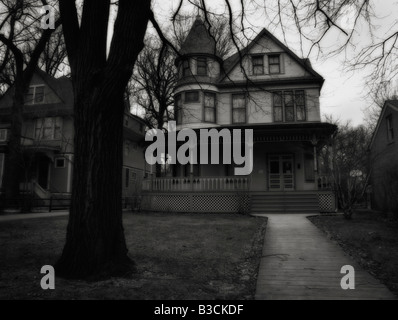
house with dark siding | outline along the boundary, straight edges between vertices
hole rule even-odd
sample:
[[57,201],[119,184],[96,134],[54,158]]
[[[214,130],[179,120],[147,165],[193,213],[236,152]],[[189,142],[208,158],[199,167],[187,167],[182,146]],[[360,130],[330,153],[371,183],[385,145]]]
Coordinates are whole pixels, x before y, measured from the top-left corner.
[[398,213],[398,125],[398,100],[386,100],[383,107],[369,147],[371,164],[372,168],[371,175],[372,197],[372,207],[386,212],[391,211]]
[[[30,83],[24,98],[22,133],[21,142],[24,159],[23,178],[20,185],[22,191],[30,192],[39,198],[62,197],[69,197],[72,191],[73,163],[74,156],[73,91],[71,80],[67,77],[55,78],[38,69],[37,69]],[[145,167],[142,142],[145,132],[145,123],[139,118],[130,113],[127,102],[123,125],[124,129],[123,162],[123,197],[128,198],[140,191]],[[4,173],[7,168],[8,140],[12,102],[12,86],[0,101],[0,191],[3,186]]]

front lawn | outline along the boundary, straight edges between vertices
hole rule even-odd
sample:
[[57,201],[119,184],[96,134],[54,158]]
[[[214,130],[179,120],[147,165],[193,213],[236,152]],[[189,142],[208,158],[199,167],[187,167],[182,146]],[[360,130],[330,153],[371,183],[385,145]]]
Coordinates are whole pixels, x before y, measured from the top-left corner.
[[363,267],[370,273],[387,285],[391,291],[398,295],[398,222],[389,221],[380,213],[369,211],[360,211],[353,214],[353,220],[345,220],[341,215],[322,216],[308,217],[311,221],[328,235],[328,237],[338,242],[346,253],[350,255]]
[[124,218],[125,234],[130,257],[134,260],[137,266],[137,272],[131,279],[113,278],[101,282],[70,281],[56,277],[55,290],[42,290],[40,286],[40,270],[43,265],[53,265],[61,253],[64,243],[67,221],[67,217],[57,217],[5,222],[0,223],[0,299],[253,299],[266,225],[266,219],[239,215],[214,214],[125,213]]

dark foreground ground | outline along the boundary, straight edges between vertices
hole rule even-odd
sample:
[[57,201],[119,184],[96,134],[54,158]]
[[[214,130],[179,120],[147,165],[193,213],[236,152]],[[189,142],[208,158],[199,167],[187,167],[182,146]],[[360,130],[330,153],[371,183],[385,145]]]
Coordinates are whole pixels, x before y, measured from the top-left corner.
[[372,275],[379,279],[394,293],[398,296],[398,222],[389,220],[380,213],[369,211],[359,211],[354,214],[352,220],[346,220],[341,215],[319,216],[309,217],[310,220],[318,227],[325,232],[328,237],[338,242],[345,252],[351,256]]
[[69,281],[56,277],[54,290],[42,290],[40,286],[41,275],[40,270],[43,265],[53,265],[61,253],[64,243],[67,221],[67,217],[55,217],[6,222],[0,223],[0,299],[253,299],[267,219],[237,215],[203,214],[186,214],[126,213],[124,217],[125,234],[130,256],[136,262],[137,272],[131,279],[115,278],[99,282]]

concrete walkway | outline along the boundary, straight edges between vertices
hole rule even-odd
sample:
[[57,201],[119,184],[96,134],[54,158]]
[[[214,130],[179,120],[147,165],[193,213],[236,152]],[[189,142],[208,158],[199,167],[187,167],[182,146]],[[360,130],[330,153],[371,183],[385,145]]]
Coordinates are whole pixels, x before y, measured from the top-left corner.
[[[285,300],[336,299],[397,299],[394,295],[380,282],[364,270],[348,256],[344,252],[337,244],[331,241],[315,226],[305,217],[309,214],[263,214],[268,218],[268,222],[258,278],[255,299],[260,300],[281,299]],[[343,265],[352,265],[355,270],[355,289],[343,290],[339,284],[344,274],[339,273]]]
[[69,211],[51,211],[53,212],[35,213],[16,214],[12,214],[0,215],[0,223],[2,222],[18,220],[22,220],[38,218],[51,217],[63,216],[67,216],[69,213]]

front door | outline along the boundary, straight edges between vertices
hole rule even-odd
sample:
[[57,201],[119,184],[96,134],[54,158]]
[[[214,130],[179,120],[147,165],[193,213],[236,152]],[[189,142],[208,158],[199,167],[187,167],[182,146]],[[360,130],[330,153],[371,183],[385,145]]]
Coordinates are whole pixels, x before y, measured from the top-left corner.
[[294,166],[293,155],[270,155],[268,163],[269,175],[268,173],[269,181],[269,190],[274,191],[294,191]]

